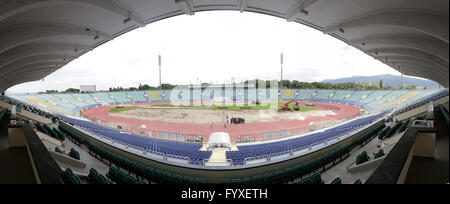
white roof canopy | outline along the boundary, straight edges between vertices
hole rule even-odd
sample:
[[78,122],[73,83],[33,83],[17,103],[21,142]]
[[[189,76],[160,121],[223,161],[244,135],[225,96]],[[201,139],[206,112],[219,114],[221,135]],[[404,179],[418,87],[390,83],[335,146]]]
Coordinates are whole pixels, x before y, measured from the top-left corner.
[[210,135],[209,140],[207,144],[207,147],[208,149],[213,148],[231,148],[230,136],[228,133],[222,132],[215,132]]

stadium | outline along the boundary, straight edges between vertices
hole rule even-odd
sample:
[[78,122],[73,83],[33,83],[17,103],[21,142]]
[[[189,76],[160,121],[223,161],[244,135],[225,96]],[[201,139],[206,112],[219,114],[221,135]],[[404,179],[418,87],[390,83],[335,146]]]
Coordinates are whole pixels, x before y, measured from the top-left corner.
[[[203,11],[230,10],[261,13],[282,18],[312,27],[343,41],[405,74],[430,79],[440,84],[439,88],[422,90],[414,89],[367,90],[361,89],[299,89],[279,87],[276,81],[269,86],[258,87],[256,82],[186,85],[170,89],[122,91],[91,91],[83,93],[3,94],[0,101],[1,164],[6,167],[2,172],[0,183],[114,184],[357,184],[448,183],[448,1],[422,2],[382,1],[364,2],[367,6],[350,9],[351,5],[361,4],[361,0],[347,0],[341,5],[327,0],[269,1],[223,0],[211,2],[185,0],[165,1],[90,1],[73,0],[55,1],[38,0],[0,3],[0,90],[4,91],[15,85],[43,78],[80,56],[114,38],[144,25],[170,17]],[[71,14],[87,17],[80,20],[63,17],[60,11],[45,15],[45,11],[58,11],[72,8]],[[15,164],[10,160],[23,160],[26,166]],[[65,55],[75,49],[77,55],[70,58]],[[84,27],[95,24],[92,30]],[[336,12],[328,12],[332,7]]]

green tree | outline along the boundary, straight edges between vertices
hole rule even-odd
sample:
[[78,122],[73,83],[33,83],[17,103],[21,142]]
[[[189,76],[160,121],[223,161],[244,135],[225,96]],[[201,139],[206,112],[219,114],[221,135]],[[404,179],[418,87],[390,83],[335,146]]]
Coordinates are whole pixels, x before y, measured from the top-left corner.
[[[161,85],[162,89],[166,90],[170,90],[175,88],[177,86],[170,84],[166,83],[168,84],[163,84]],[[159,89],[159,86],[158,87]]]
[[40,92],[43,93],[48,94],[52,94],[59,93],[59,91],[57,90],[47,90],[44,92]]
[[63,92],[66,93],[78,93],[81,91],[79,89],[71,88],[70,88],[65,91]]

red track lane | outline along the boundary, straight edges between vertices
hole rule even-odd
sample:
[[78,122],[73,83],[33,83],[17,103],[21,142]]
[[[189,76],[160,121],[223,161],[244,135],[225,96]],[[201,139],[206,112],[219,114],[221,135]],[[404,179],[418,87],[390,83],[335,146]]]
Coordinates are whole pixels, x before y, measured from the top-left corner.
[[[209,135],[213,132],[226,132],[230,134],[230,138],[233,143],[239,140],[238,136],[249,136],[251,140],[256,140],[254,141],[285,137],[281,135],[269,138],[263,137],[263,133],[287,130],[292,135],[307,132],[309,131],[311,122],[318,123],[326,121],[338,120],[346,118],[349,119],[356,117],[360,115],[360,109],[357,107],[341,104],[336,104],[321,102],[307,102],[314,104],[316,108],[323,110],[333,110],[337,115],[324,117],[318,116],[314,117],[310,117],[304,120],[290,120],[266,122],[260,122],[241,124],[239,125],[227,124],[225,129],[225,124],[193,124],[183,123],[165,122],[128,118],[124,118],[108,115],[109,110],[117,105],[104,106],[88,109],[82,112],[84,117],[93,121],[97,121],[117,123],[134,128],[127,129],[132,132],[139,132],[143,129],[139,128],[142,124],[146,126],[146,131],[150,131],[153,136],[157,136],[158,132],[179,133],[183,133],[186,140],[190,136],[202,136],[204,141],[208,141]],[[127,104],[133,106],[151,105],[153,103],[136,103],[134,104]]]

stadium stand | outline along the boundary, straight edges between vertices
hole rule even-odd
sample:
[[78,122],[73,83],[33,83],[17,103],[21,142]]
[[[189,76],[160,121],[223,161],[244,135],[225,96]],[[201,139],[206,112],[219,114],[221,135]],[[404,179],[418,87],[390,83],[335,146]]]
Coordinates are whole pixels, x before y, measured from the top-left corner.
[[393,117],[400,114],[411,110],[424,105],[428,103],[439,99],[445,97],[449,94],[447,90],[438,90],[436,91],[430,92],[425,95],[425,94],[419,96],[415,98],[410,100],[405,104],[399,108],[395,110],[394,111],[387,120],[388,121],[392,121]]
[[410,120],[409,119],[407,120],[403,123],[402,124],[399,128],[397,132],[398,133],[402,132],[406,130],[409,124]]
[[380,131],[386,127],[385,123],[379,125],[379,126],[364,134],[360,137],[357,139],[357,143],[361,145],[361,147],[368,143],[371,139],[375,138],[375,137],[379,131]]
[[90,105],[97,104],[97,103],[94,99],[90,94],[71,94],[72,96],[76,98],[80,98],[84,103]]
[[[204,165],[204,161],[211,156],[211,151],[199,151],[202,145],[182,142],[176,142],[127,134],[115,129],[109,128],[87,121],[65,116],[61,114],[54,115],[36,108],[32,103],[20,102],[28,97],[24,96],[14,97],[9,100],[21,105],[24,109],[31,110],[39,114],[47,115],[54,120],[62,120],[75,127],[94,136],[108,139],[124,146],[150,152],[163,158],[174,158],[187,161],[191,165]],[[300,137],[294,137],[268,143],[244,145],[239,145],[239,151],[226,151],[226,157],[233,166],[239,166],[284,158],[283,155],[290,155],[297,151],[316,145],[337,137],[341,137],[384,119],[388,111],[363,116],[331,128]],[[388,115],[387,120],[402,110],[425,104],[448,95],[447,90],[438,90],[426,92],[419,92],[403,101],[403,97],[416,91],[366,91],[300,90],[299,98],[311,94],[310,100],[357,105],[366,104],[368,107],[381,110],[399,108]],[[336,149],[316,158],[291,167],[250,177],[240,178],[222,178],[219,182],[236,184],[253,183],[286,183],[300,178],[296,183],[323,183],[317,173],[333,166],[349,155],[350,146],[347,145]],[[167,171],[163,171],[142,165],[102,149],[92,144],[87,143],[90,153],[108,161],[110,166],[115,163],[117,169],[111,169],[107,176],[116,183],[145,183],[143,179],[149,182],[186,184],[191,183],[206,183],[205,179],[185,176]],[[381,123],[359,137],[355,144],[363,146],[377,136],[381,139],[388,138],[394,134],[404,131],[408,126],[410,119],[387,126],[385,123]],[[56,96],[48,96],[44,94],[41,99],[72,111],[66,103],[75,104],[69,100],[78,101],[78,106],[83,104],[84,108],[98,105],[89,94],[82,94],[66,95],[62,97]],[[60,125],[56,128],[51,128],[45,124],[36,123],[36,128],[43,133],[63,141],[66,136],[78,145],[86,144],[84,137],[68,128]],[[123,101],[127,103],[145,99],[144,92],[117,92],[110,95],[120,96],[114,98],[119,102]],[[93,170],[88,181],[92,183],[108,183],[108,179],[97,174]],[[82,183],[71,174],[71,169],[67,169],[63,178],[69,183]],[[364,152],[355,159],[357,164],[364,163],[371,158]],[[115,103],[107,93],[97,93],[92,95],[101,94],[98,98],[104,102],[108,101],[105,97],[109,98],[109,102]],[[156,134],[177,137],[181,134],[161,131]],[[336,98],[345,98],[349,93],[353,93],[351,98],[359,98],[361,101],[352,101]],[[72,148],[69,156],[79,160],[79,153]],[[373,155],[374,160],[385,155],[381,149]],[[128,175],[120,171],[120,167],[133,173],[135,177]],[[89,97],[94,104],[89,104],[76,99],[87,101]],[[275,133],[282,134],[287,137],[292,135],[280,132]],[[412,104],[408,103],[412,98],[416,102]],[[3,114],[4,110],[0,110],[0,120]],[[311,99],[313,93],[317,94],[315,98]],[[440,111],[445,116],[445,109]],[[335,94],[329,98],[329,94]],[[246,95],[249,99],[253,97]],[[57,98],[62,98],[58,102]],[[276,134],[267,132],[266,134]],[[366,96],[361,99],[362,95]]]
[[[285,89],[280,94],[281,100],[291,100],[295,98],[298,100],[326,101],[367,107],[379,111],[389,111],[395,108],[397,112],[405,111],[410,107],[419,105],[424,103],[424,101],[434,100],[438,97],[442,97],[449,93],[445,90],[418,91],[402,90],[397,90],[359,91],[339,90],[335,91],[331,90],[305,90]],[[15,99],[27,104],[32,104],[41,108],[50,109],[54,112],[64,114],[72,115],[80,110],[89,108],[98,104],[93,97],[109,104],[139,102],[147,102],[143,91],[138,91],[134,92],[121,92],[81,94],[62,94],[58,95],[48,94],[42,94],[26,96],[20,95],[10,96]],[[160,102],[162,95],[160,91],[151,91],[149,95],[149,101]],[[249,100],[257,100],[256,93],[252,94],[254,91],[249,90],[244,97]],[[182,100],[189,101],[190,94],[188,90],[185,90]],[[166,95],[163,101],[169,101],[171,91],[164,91]],[[229,94],[238,94],[228,90],[228,97],[233,98],[240,98]],[[215,91],[210,93],[211,94],[221,96],[219,91]],[[345,98],[348,94],[352,94],[350,98]],[[109,95],[114,96],[115,100],[111,99]],[[328,98],[333,92],[335,94],[330,98]],[[205,102],[212,99],[206,98]],[[317,96],[312,98],[313,93]]]
[[301,89],[303,90],[299,90],[299,95],[297,99],[300,100],[307,100],[312,99],[312,94],[317,90],[307,90]]
[[380,139],[383,139],[386,135],[389,130],[390,132],[391,127],[390,126],[386,126],[383,130],[379,132],[378,137],[377,135],[378,139],[382,140]]
[[46,128],[45,128],[38,122],[36,125],[37,129],[43,133],[47,134],[45,135],[50,135],[50,134]]
[[69,110],[74,109],[77,107],[76,105],[72,104],[68,101],[63,100],[57,97],[59,94],[58,95],[54,94],[38,94],[37,97],[44,99],[52,103],[52,104],[54,103],[59,106],[60,106]]
[[104,93],[98,92],[100,93],[92,93],[91,96],[95,97],[93,98],[97,98],[97,99],[109,104],[114,104],[117,102],[113,100],[112,100],[108,94],[109,93]]
[[341,126],[329,129],[325,131],[311,134],[306,136],[301,137],[277,142],[267,143],[254,145],[250,145],[240,146],[239,151],[233,152],[227,152],[227,159],[231,159],[233,161],[233,165],[244,165],[247,159],[259,159],[269,157],[272,155],[278,155],[284,153],[289,153],[304,148],[309,147],[310,145],[319,143],[319,142],[328,140],[335,137],[347,134],[352,131],[358,128],[369,124],[380,119],[382,116],[381,114],[372,116],[355,120]]
[[391,92],[385,95],[381,98],[372,102],[366,104],[380,111],[383,111],[388,110],[393,108],[392,103],[390,106],[389,102],[393,101],[396,99],[409,93],[411,91],[391,91]]
[[[402,84],[406,84],[403,74],[426,78],[437,82],[439,87],[448,87],[448,0],[424,1],[417,0],[403,1],[361,1],[349,0],[339,4],[334,1],[248,1],[230,1],[226,0],[204,1],[179,0],[173,1],[41,1],[3,1],[0,6],[0,64],[2,75],[0,86],[2,93],[17,84],[42,79],[93,49],[130,31],[154,22],[183,14],[189,15],[206,10],[236,10],[261,13],[304,24],[321,32],[335,37],[392,68],[402,73]],[[262,98],[285,101],[295,99],[351,105],[358,113],[356,118],[345,118],[333,121],[333,125],[295,134],[284,130],[265,131],[262,135],[268,137],[281,136],[272,141],[260,141],[236,145],[236,151],[226,152],[226,158],[237,157],[230,160],[233,165],[225,168],[235,168],[242,172],[243,178],[222,178],[223,183],[268,183],[289,182],[293,180],[297,183],[324,183],[320,174],[338,159],[361,147],[360,164],[370,159],[366,152],[374,153],[366,149],[376,146],[381,148],[399,138],[399,148],[389,164],[397,163],[399,156],[410,155],[407,166],[415,160],[412,155],[417,148],[408,147],[418,134],[413,131],[425,128],[429,135],[436,134],[433,138],[438,144],[442,134],[447,142],[437,153],[448,152],[448,91],[443,89],[411,90],[309,90],[284,89],[275,96],[269,96],[268,92],[259,95],[257,89],[240,87],[239,95],[221,92],[220,88],[201,97],[197,95],[192,98],[188,90],[183,90],[181,101],[209,101],[218,100],[222,97],[253,103]],[[181,183],[186,184],[205,183],[205,179],[194,176],[195,169],[208,169],[203,162],[212,152],[199,151],[200,144],[174,142],[129,134],[89,122],[72,118],[82,116],[81,110],[100,105],[139,102],[167,102],[173,90],[142,92],[148,96],[143,97],[140,92],[127,92],[80,94],[27,94],[0,98],[21,107],[23,112],[9,114],[7,109],[0,108],[0,119],[3,130],[22,125],[30,144],[35,142],[35,148],[47,154],[43,163],[53,161],[47,149],[63,152],[58,148],[45,148],[39,137],[40,132],[61,140],[69,138],[66,142],[72,147],[71,139],[79,146],[72,146],[80,151],[87,146],[118,166],[109,168],[108,176],[114,179],[115,183],[141,183],[140,176],[161,183]],[[143,166],[128,159],[138,155],[127,150],[145,150],[166,158],[188,159],[190,164],[168,167],[172,162],[157,161],[147,162],[160,169]],[[58,165],[53,165],[52,176],[61,176],[66,183],[82,183],[85,176],[74,168],[68,168],[62,173]],[[172,139],[188,137],[186,132],[171,127],[164,130],[146,132],[148,137],[165,136]],[[331,183],[341,183],[346,180],[361,184],[366,178],[361,174],[357,179],[334,175],[325,177],[334,179]],[[91,168],[88,183],[109,183],[108,179]],[[433,174],[444,168],[447,179],[438,182],[448,183],[448,153],[446,163],[440,167],[421,166],[433,170]],[[376,149],[372,158],[382,158],[384,154],[393,155],[386,149]],[[418,127],[410,125],[416,118],[426,120],[427,124]],[[260,172],[255,172],[258,160],[267,161]],[[115,154],[92,146],[91,141],[106,149],[114,149]],[[190,175],[184,175],[178,171],[170,172],[182,168],[188,169]],[[298,152],[308,147],[310,158]],[[37,151],[31,151],[30,160],[42,158],[33,154]],[[388,165],[380,175],[393,169],[393,165]],[[44,122],[27,116],[43,116]],[[80,194],[71,192],[70,198],[80,198]],[[219,182],[215,179],[205,174],[207,181]],[[435,105],[443,102],[447,109]],[[247,168],[247,163],[254,172],[246,172]],[[127,175],[119,169],[129,170]],[[440,156],[435,156],[434,161],[439,161]],[[7,159],[19,163],[16,158]],[[38,165],[32,167],[39,172]],[[319,116],[323,119],[336,118]],[[55,124],[47,123],[47,118]],[[366,66],[360,69],[371,69]]]
[[334,95],[331,99],[345,100],[347,96],[353,93],[353,91],[345,90],[337,90],[334,94]]
[[383,138],[389,138],[393,136],[395,134],[402,124],[401,122],[397,122],[396,124],[395,122],[395,125],[387,131],[385,137]]
[[[252,179],[248,178],[232,178],[231,181],[236,183],[249,184],[260,184],[264,183],[268,184],[273,183],[285,183],[307,175],[307,176],[299,181],[293,182],[296,183],[309,182],[317,184],[323,183],[319,173],[315,171],[319,169],[325,170],[325,166],[330,163],[336,164],[336,160],[338,159],[342,160],[344,155],[348,155],[349,146],[343,146],[327,154],[320,157],[295,166],[287,168],[284,170],[279,170],[275,172],[269,172],[262,175],[255,175]],[[225,183],[229,180],[227,179],[220,180]],[[312,175],[308,175],[312,172]]]
[[[244,165],[246,161],[261,159],[267,157],[275,156],[301,148],[303,148],[310,144],[316,143],[346,133],[346,132],[341,129],[338,131],[334,131],[334,133],[324,132],[326,133],[316,133],[320,135],[312,135],[308,137],[303,137],[298,141],[292,140],[287,140],[280,143],[273,143],[247,147],[242,145],[239,152],[227,152],[227,159],[231,159],[233,161],[233,165]],[[144,146],[142,143],[147,144],[147,141],[143,141],[141,137],[132,135],[124,137],[119,135],[125,134],[113,130],[95,125],[89,122],[77,121],[76,123],[86,129],[94,133],[102,135],[107,134],[109,138],[136,148],[151,151],[155,151],[159,153],[176,156],[185,157],[187,153],[191,164],[202,164],[203,160],[207,159],[208,155],[200,155],[203,153],[198,153],[199,146],[197,146],[195,151],[188,153],[187,148],[184,148],[184,153],[168,151],[164,148],[158,149],[153,147],[159,146],[157,140],[148,142],[149,144]],[[373,91],[355,91],[351,98],[361,98],[364,94],[375,97],[385,94],[386,90],[379,94]],[[309,90],[301,90],[299,95],[307,93],[313,94],[315,91],[318,97],[323,97],[334,92],[330,90],[319,91]],[[367,134],[360,138],[358,142],[362,145],[374,136],[376,132],[372,134]],[[407,93],[407,91],[390,91],[388,98],[394,98]],[[313,141],[305,142],[302,142],[311,137],[317,138]],[[387,135],[389,138],[394,132],[394,130],[390,130]],[[123,95],[122,99],[127,96],[123,92],[121,93],[114,93]],[[397,125],[395,131],[399,128],[401,124]],[[160,132],[159,134],[163,135],[168,133]],[[383,114],[381,114],[376,117],[381,118]],[[66,119],[73,123],[73,119]],[[382,135],[387,132],[383,132],[383,134],[380,133],[378,136]],[[356,128],[353,127],[348,129],[350,130]],[[324,140],[317,139],[318,138],[322,138]],[[337,94],[340,91],[336,91]],[[397,95],[393,93],[399,93]],[[382,129],[376,129],[379,131]],[[74,138],[78,138],[75,135]],[[179,134],[175,133],[170,133],[173,134]]]
[[54,127],[53,130],[57,135],[57,139],[58,138],[63,141],[65,140],[65,135],[60,131]]
[[133,102],[128,98],[127,99],[126,95],[127,97],[126,92],[109,92],[109,95],[113,97],[114,97],[115,100],[120,103],[129,103]]
[[57,127],[64,133],[65,133],[67,137],[68,135],[70,139],[77,144],[80,145],[84,143],[84,138],[83,138],[69,129],[66,128],[62,126]]
[[373,102],[371,101],[378,99],[376,98],[380,98],[390,92],[391,91],[377,90],[379,91],[375,91],[371,93],[365,98],[361,100],[362,103],[366,103]]
[[354,101],[360,101],[362,97],[367,96],[367,95],[372,93],[374,91],[356,91],[352,93],[351,97],[350,97],[345,100]]
[[82,107],[88,105],[88,104],[82,102],[77,100],[77,98],[76,98],[71,94],[60,94],[56,95],[53,95],[56,97],[61,99],[62,101],[67,102],[74,105],[78,107]]
[[330,98],[329,96],[336,91],[332,90],[318,90],[317,94],[315,98],[325,99],[329,99]]
[[[212,153],[209,151],[199,151],[201,144],[196,144],[184,143],[172,141],[166,141],[152,138],[144,137],[139,136],[130,134],[122,133],[120,131],[94,124],[88,121],[84,121],[71,118],[63,116],[61,116],[62,119],[76,126],[84,129],[90,132],[110,139],[116,142],[130,146],[139,149],[145,150],[150,152],[154,152],[165,155],[170,157],[185,158],[189,160],[189,163],[196,165],[201,165],[205,159],[208,159]],[[78,143],[82,143],[81,137],[66,128],[60,126],[60,129],[64,131],[68,134],[75,138],[81,138],[79,139],[75,139]]]
[[135,102],[148,102],[144,95],[146,93],[142,91],[134,91],[132,92],[126,92],[130,97],[131,95],[131,97],[134,103]]

